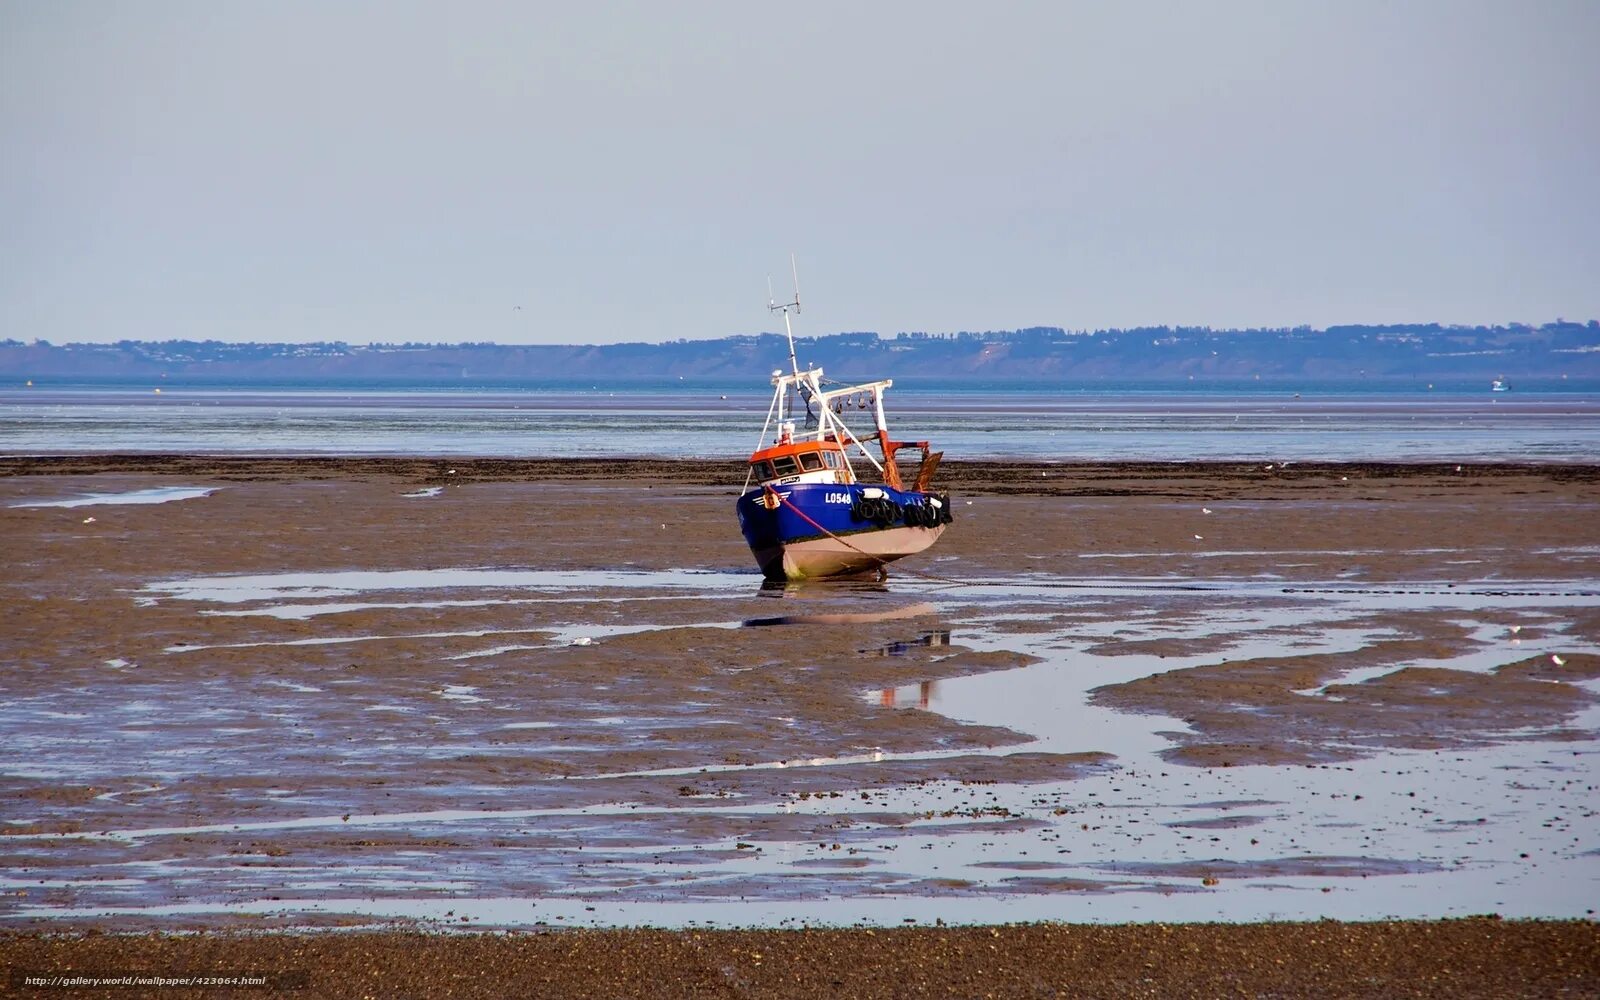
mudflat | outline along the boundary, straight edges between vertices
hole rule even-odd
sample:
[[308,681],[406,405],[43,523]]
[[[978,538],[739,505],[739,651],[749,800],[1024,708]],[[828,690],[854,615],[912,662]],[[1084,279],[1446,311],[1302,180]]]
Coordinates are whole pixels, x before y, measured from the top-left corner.
[[[957,521],[936,547],[879,580],[764,587],[732,513],[743,467],[711,462],[138,456],[0,458],[0,531],[7,553],[0,689],[0,857],[7,872],[0,922],[8,967],[309,970],[312,994],[430,992],[516,988],[537,995],[1034,995],[1187,994],[1477,995],[1592,993],[1596,984],[1594,754],[1600,746],[1600,470],[1590,466],[946,463]],[[512,935],[352,931],[351,927],[423,928],[496,928]]]

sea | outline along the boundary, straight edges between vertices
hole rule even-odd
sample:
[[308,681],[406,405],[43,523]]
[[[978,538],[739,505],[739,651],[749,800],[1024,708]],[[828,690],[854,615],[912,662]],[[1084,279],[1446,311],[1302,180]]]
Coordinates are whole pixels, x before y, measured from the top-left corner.
[[[0,454],[13,456],[100,453],[177,453],[223,455],[379,455],[513,457],[640,457],[742,459],[760,443],[772,389],[760,382],[674,377],[653,382],[556,379],[501,384],[209,383],[159,379],[12,383],[0,388]],[[884,399],[895,439],[929,442],[950,460],[1115,461],[1193,461],[1197,460],[1588,463],[1600,461],[1600,380],[1548,379],[1516,383],[1496,392],[1488,382],[1271,381],[1031,383],[909,378],[897,380]],[[846,423],[860,435],[872,431],[872,410],[845,411]]]

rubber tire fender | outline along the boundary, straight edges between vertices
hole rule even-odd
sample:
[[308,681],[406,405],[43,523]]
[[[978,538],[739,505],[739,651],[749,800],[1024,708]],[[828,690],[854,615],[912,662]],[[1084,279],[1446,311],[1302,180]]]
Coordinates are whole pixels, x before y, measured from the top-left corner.
[[881,527],[888,527],[896,518],[896,511],[894,501],[883,499],[875,502],[874,521]]

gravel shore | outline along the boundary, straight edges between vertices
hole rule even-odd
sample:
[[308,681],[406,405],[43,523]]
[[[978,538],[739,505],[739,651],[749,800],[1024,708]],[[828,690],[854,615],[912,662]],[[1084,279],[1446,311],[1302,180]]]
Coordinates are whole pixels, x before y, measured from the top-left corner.
[[1600,927],[1588,922],[1505,921],[1476,918],[1436,922],[1319,923],[1083,926],[1056,925],[868,930],[722,931],[596,930],[461,935],[406,932],[297,935],[212,933],[184,936],[0,937],[12,996],[250,996],[262,990],[123,988],[107,991],[24,985],[18,975],[268,976],[268,992],[302,997],[619,998],[869,998],[1216,997],[1591,997],[1600,992]]

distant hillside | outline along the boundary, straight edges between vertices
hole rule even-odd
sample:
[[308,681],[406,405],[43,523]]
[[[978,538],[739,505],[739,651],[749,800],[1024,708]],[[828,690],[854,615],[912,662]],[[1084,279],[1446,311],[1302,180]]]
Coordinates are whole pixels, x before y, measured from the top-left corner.
[[[1229,379],[1395,379],[1600,377],[1600,321],[1558,322],[1538,326],[1450,327],[1433,324],[1237,330],[1165,327],[1086,331],[1044,327],[1002,332],[940,334],[902,333],[890,339],[863,332],[796,339],[801,363],[819,365],[842,377],[932,377],[994,380]],[[638,379],[684,377],[760,380],[787,360],[787,348],[781,335],[761,334],[659,344],[517,346],[489,344],[274,344],[177,341],[53,345],[46,342],[0,341],[0,375],[15,378],[112,379],[143,376],[236,381],[268,380],[445,383],[572,378]]]

